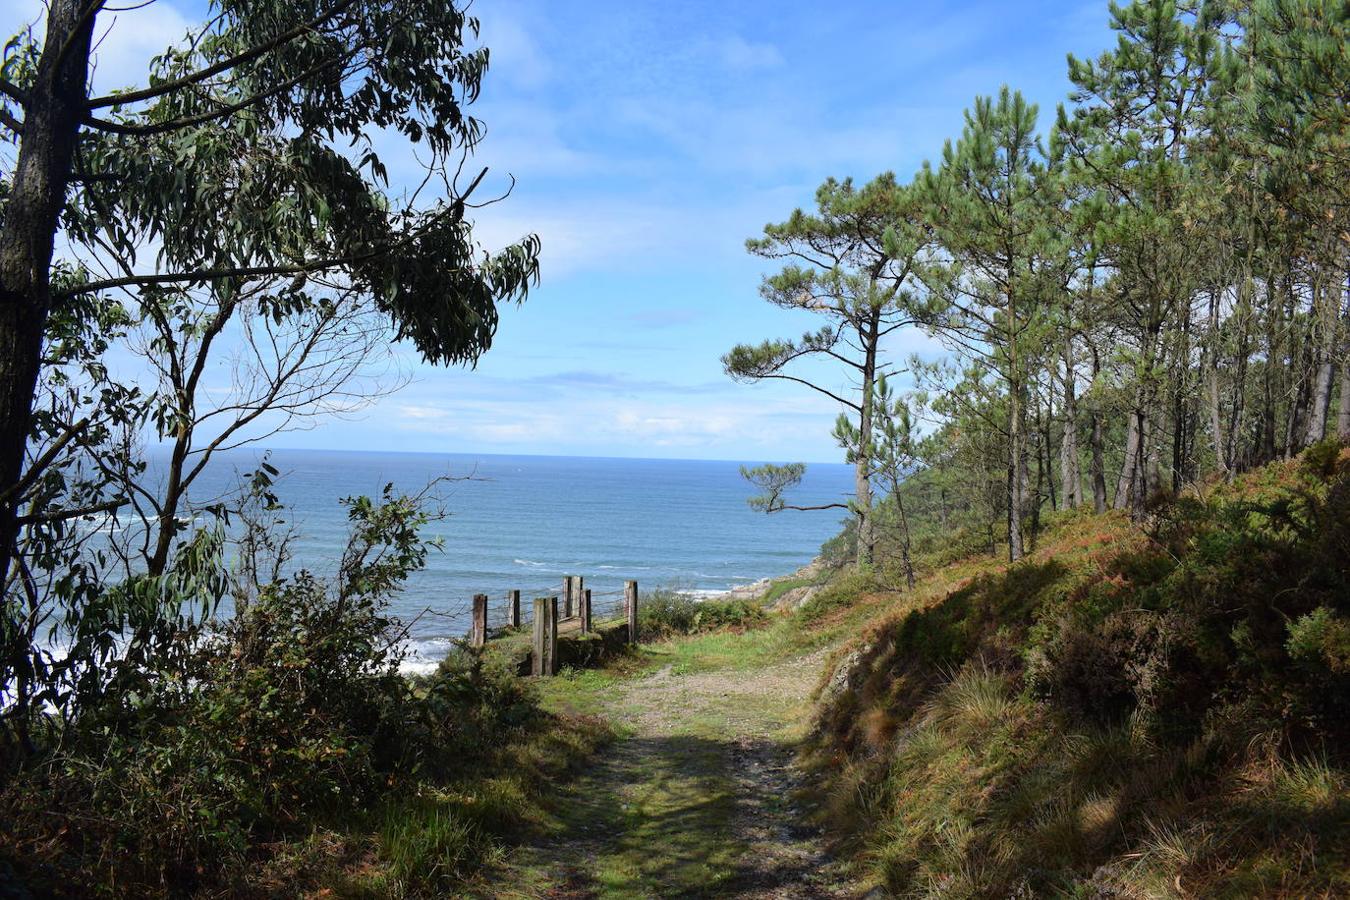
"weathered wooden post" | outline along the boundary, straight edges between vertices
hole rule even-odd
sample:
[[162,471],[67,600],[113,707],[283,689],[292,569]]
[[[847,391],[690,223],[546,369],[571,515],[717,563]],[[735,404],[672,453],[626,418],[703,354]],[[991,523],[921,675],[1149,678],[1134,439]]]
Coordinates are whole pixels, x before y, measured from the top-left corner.
[[471,647],[481,648],[485,645],[487,634],[487,610],[488,596],[484,594],[477,594],[473,597],[472,620],[470,638]]
[[558,598],[556,597],[534,598],[534,635],[532,659],[532,675],[537,676],[551,676],[557,673],[557,642]]
[[580,630],[582,634],[590,633],[591,627],[592,601],[592,593],[591,589],[587,588],[581,591],[580,596],[579,614],[580,620]]
[[565,574],[563,582],[563,618],[565,619],[573,617],[574,601],[574,576]]
[[582,601],[584,586],[584,576],[578,575],[574,577],[574,584],[573,588],[576,611],[578,615]]
[[625,606],[627,618],[629,643],[636,643],[638,639],[638,586],[636,580],[627,580],[625,584]]
[[508,591],[507,606],[506,626],[511,629],[518,629],[520,626],[520,598],[521,592],[517,589]]

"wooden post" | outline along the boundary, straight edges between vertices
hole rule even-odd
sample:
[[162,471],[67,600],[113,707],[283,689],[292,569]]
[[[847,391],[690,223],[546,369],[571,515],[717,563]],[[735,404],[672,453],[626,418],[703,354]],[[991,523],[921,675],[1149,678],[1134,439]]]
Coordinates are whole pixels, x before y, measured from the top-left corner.
[[534,636],[532,660],[532,674],[536,676],[551,676],[557,673],[557,642],[558,598],[556,597],[534,598]]
[[470,637],[471,646],[480,648],[485,645],[487,633],[487,608],[488,596],[484,594],[476,594],[473,598],[472,621]]
[[507,615],[506,624],[509,629],[518,629],[521,623],[520,618],[520,590],[516,589],[508,591],[507,604]]
[[581,591],[581,598],[579,608],[580,626],[580,630],[583,635],[591,631],[592,596],[592,590],[587,588]]
[[574,601],[574,576],[565,574],[563,584],[563,618],[566,619],[573,617]]
[[636,643],[638,639],[638,586],[635,580],[625,581],[625,604],[628,628],[628,643]]

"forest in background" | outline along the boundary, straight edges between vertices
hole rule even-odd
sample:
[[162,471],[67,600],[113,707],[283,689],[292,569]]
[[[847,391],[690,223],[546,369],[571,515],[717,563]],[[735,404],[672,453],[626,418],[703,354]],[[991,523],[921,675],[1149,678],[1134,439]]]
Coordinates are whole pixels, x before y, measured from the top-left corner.
[[[1297,0],[1192,3],[1151,1],[1109,6],[1117,46],[1095,59],[1068,58],[1072,94],[1049,116],[1008,88],[974,100],[961,132],[907,183],[888,172],[866,183],[829,179],[817,191],[815,209],[797,211],[747,244],[750,252],[785,264],[763,282],[762,295],[778,307],[817,314],[825,324],[799,338],[737,346],[722,359],[729,375],[740,380],[786,379],[825,394],[844,407],[834,433],[858,475],[851,501],[857,562],[870,563],[880,528],[907,534],[915,515],[941,529],[965,524],[1014,561],[1024,555],[1045,509],[1127,509],[1137,521],[1162,496],[1296,454],[1330,434],[1350,435],[1350,237],[1346,221],[1350,155],[1345,99],[1350,95],[1350,6]],[[769,511],[788,508],[801,467],[768,465],[745,472],[764,492],[753,503]],[[886,350],[905,329],[920,329],[942,343],[942,357],[897,359]],[[899,375],[916,388],[902,395],[893,388]],[[895,490],[907,478],[926,489]],[[824,364],[798,370],[807,358]]]

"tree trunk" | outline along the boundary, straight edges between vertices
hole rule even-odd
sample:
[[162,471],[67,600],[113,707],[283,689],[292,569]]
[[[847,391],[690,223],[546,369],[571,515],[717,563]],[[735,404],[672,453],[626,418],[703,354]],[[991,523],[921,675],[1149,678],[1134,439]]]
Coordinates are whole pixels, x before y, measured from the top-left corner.
[[1350,271],[1347,271],[1344,286],[1344,292],[1346,296],[1342,318],[1341,351],[1341,371],[1337,425],[1337,434],[1343,440],[1350,441]]
[[[1093,495],[1094,512],[1098,514],[1104,513],[1107,508],[1107,490],[1105,470],[1104,430],[1101,410],[1097,399],[1093,398],[1090,408],[1091,423],[1090,436],[1090,464]],[[1092,369],[1094,385],[1100,373],[1100,358],[1095,346],[1090,346],[1093,362]]]
[[855,554],[857,569],[868,570],[874,561],[875,540],[873,530],[870,482],[872,461],[871,456],[871,442],[873,423],[873,398],[879,342],[879,330],[880,308],[874,308],[864,326],[858,330],[865,350],[865,357],[861,387],[862,397],[859,425],[859,442],[855,462],[855,484],[857,531]]
[[1329,302],[1328,294],[1320,285],[1315,287],[1314,308],[1314,327],[1317,333],[1315,375],[1310,402],[1307,429],[1303,444],[1308,445],[1321,441],[1326,435],[1326,427],[1335,375],[1334,353],[1336,344],[1337,318],[1335,306]]
[[1131,504],[1132,492],[1138,466],[1139,437],[1138,422],[1140,417],[1132,412],[1128,420],[1125,453],[1113,503],[1114,509],[1126,509]]
[[1072,343],[1069,339],[1064,347],[1065,367],[1063,409],[1064,427],[1060,451],[1061,489],[1063,508],[1074,509],[1083,503],[1077,432],[1077,405],[1074,361]]
[[1219,330],[1219,290],[1210,292],[1210,326],[1207,330],[1207,357],[1204,369],[1204,396],[1210,407],[1210,436],[1214,444],[1214,466],[1225,479],[1228,474],[1228,445],[1223,439],[1223,402],[1219,394],[1219,350],[1223,342]]
[[17,530],[15,497],[7,494],[20,482],[31,421],[32,402],[39,371],[45,325],[50,309],[50,272],[55,238],[68,187],[77,135],[85,113],[90,37],[96,16],[85,12],[91,0],[50,0],[43,48],[24,108],[24,124],[0,233],[0,497],[0,585],[6,583]]
[[1020,385],[1015,382],[1011,385],[1010,398],[1008,485],[1008,516],[1007,523],[1010,561],[1018,561],[1023,555],[1022,526],[1023,505],[1025,500],[1026,468],[1026,459],[1023,446],[1023,435]]
[[1340,393],[1337,424],[1337,434],[1343,440],[1350,440],[1350,362],[1343,362],[1340,381]]
[[1145,407],[1141,406],[1135,413],[1137,442],[1128,498],[1131,517],[1137,521],[1144,517],[1149,488],[1148,481],[1149,463],[1151,454],[1150,443],[1153,427]]
[[892,495],[895,499],[900,519],[901,529],[901,555],[908,588],[912,590],[915,585],[915,574],[912,562],[911,547],[911,535],[906,511],[900,489],[900,481],[895,478],[892,489]]
[[1285,459],[1290,459],[1304,449],[1303,439],[1306,435],[1309,404],[1312,394],[1310,376],[1312,368],[1311,335],[1303,335],[1299,341],[1302,345],[1293,364],[1295,370],[1296,390],[1290,407],[1285,429],[1286,444],[1284,451]]
[[1265,333],[1266,345],[1265,349],[1267,363],[1265,367],[1262,388],[1262,400],[1260,448],[1255,462],[1264,463],[1272,461],[1277,457],[1277,399],[1280,393],[1275,379],[1285,371],[1279,337],[1279,308],[1268,304]]

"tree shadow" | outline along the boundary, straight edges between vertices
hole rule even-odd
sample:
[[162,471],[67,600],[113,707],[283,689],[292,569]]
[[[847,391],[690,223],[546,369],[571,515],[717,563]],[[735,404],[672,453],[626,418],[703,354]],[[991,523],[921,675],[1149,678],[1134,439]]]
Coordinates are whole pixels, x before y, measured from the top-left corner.
[[784,896],[817,897],[838,896],[811,888],[822,863],[814,830],[801,824],[802,815],[792,799],[795,780],[790,769],[792,748],[763,738],[717,740],[695,736],[638,736],[614,745],[578,778],[553,805],[549,837],[522,852],[525,866],[544,876],[547,885],[526,896],[574,900],[603,897],[691,897],[776,896],[789,885],[802,888]]

